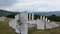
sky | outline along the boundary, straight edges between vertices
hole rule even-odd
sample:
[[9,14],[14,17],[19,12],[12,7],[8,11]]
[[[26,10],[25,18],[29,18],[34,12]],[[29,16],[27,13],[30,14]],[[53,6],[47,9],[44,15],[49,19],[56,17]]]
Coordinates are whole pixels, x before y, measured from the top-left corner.
[[47,12],[52,11],[60,11],[60,0],[0,0],[0,9],[11,11],[17,11],[15,12],[19,11],[17,12],[22,11],[23,12],[24,11],[33,12],[33,11],[37,12],[41,11],[39,12],[43,11]]

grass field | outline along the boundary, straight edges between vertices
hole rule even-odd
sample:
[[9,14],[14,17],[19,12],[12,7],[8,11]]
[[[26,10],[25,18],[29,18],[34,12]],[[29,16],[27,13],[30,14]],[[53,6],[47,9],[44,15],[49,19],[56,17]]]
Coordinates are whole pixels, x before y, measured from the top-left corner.
[[[35,26],[34,28],[29,28],[28,33],[29,34],[60,34],[60,27],[54,29],[42,30],[37,30]],[[0,34],[16,34],[14,30],[10,27],[9,28],[8,24],[10,20],[11,19],[6,19],[6,20],[2,22],[1,20],[0,23]],[[60,24],[60,22],[56,22],[56,23]]]
[[8,24],[10,20],[11,19],[4,19],[6,20],[2,22],[1,20],[0,23],[0,34],[15,34],[15,31],[11,28],[8,26]]
[[60,27],[58,28],[53,29],[43,30],[38,30],[34,28],[32,28],[29,30],[29,34],[60,34]]
[[[35,26],[34,28],[30,28],[28,33],[31,34],[60,34],[60,27],[55,28],[51,29],[43,30],[37,30],[37,28]],[[60,24],[60,22],[55,22],[59,24]]]

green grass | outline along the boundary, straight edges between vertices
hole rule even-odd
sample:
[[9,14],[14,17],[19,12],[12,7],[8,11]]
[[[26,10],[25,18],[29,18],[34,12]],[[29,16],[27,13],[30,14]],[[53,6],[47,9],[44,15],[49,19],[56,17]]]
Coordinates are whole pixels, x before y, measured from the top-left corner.
[[28,30],[30,31],[27,33],[32,34],[60,34],[60,27],[53,29],[41,30],[37,30],[36,28],[32,28]]
[[[60,27],[55,28],[53,29],[41,30],[37,30],[37,28],[35,26],[34,28],[30,28],[28,33],[31,34],[60,34]],[[55,22],[58,23],[60,24],[60,22]]]
[[11,19],[4,19],[6,20],[2,22],[1,20],[0,23],[0,34],[15,34],[15,31],[11,28],[8,26],[8,24],[10,20]]

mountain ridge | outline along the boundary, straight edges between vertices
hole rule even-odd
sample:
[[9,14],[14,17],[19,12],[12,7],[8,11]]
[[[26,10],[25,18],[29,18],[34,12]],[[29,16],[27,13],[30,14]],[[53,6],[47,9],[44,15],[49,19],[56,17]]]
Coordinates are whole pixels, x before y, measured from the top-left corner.
[[[49,16],[53,14],[57,15],[55,16],[60,16],[60,11],[52,11],[50,12],[30,12],[28,13],[37,14],[42,15]],[[20,14],[20,12],[14,12],[5,10],[1,10],[0,8],[0,16],[8,15],[9,14]]]

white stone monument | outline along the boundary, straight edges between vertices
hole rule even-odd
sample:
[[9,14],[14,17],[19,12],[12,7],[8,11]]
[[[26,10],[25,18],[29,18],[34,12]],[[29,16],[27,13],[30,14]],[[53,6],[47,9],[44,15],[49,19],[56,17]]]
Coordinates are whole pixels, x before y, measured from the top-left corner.
[[9,22],[9,26],[13,28],[14,30],[15,28],[15,32],[19,34],[28,34],[28,23],[27,25],[28,20],[28,16],[27,12],[24,12],[15,16],[15,19],[14,19]]
[[31,20],[31,14],[29,14],[29,20]]
[[47,21],[50,22],[50,20]]
[[42,16],[40,18],[42,21]]
[[43,20],[45,20],[45,16],[44,15]]
[[34,20],[34,14],[32,14],[32,20]]
[[46,17],[45,21],[48,21]]
[[15,26],[16,28],[15,29],[16,33],[21,34],[19,33],[24,34],[28,34],[28,23],[27,25],[28,18],[28,14],[25,12],[22,13],[16,16],[16,18],[15,18],[17,22],[16,21],[17,25]]
[[21,30],[21,34],[28,34],[28,23],[27,25],[28,20],[28,16],[27,12],[23,12],[25,13],[21,13],[20,16],[20,20],[22,23],[23,24],[19,26],[23,28],[19,29]]
[[37,19],[37,29],[45,30],[44,29],[44,21]]
[[44,30],[45,28],[45,21],[44,23],[45,17],[41,18],[43,17],[41,15],[40,19],[41,20],[37,19],[37,29],[39,29]]

